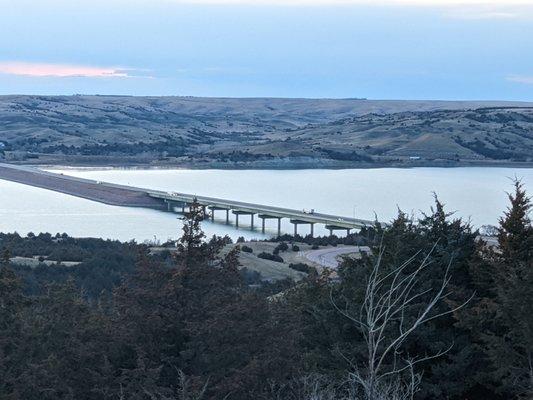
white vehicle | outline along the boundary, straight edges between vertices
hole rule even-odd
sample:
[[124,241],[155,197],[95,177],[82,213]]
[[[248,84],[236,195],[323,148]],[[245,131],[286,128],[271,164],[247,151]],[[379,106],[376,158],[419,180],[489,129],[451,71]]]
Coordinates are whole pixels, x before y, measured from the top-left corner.
[[303,213],[308,214],[314,214],[315,209],[314,211],[314,209],[309,210],[303,209]]

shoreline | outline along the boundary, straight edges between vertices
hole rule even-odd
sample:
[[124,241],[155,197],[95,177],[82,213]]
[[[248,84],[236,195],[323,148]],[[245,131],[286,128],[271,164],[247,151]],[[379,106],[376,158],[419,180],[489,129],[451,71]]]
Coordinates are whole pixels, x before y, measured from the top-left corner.
[[160,164],[148,163],[57,163],[7,163],[17,166],[25,166],[38,168],[44,170],[53,170],[57,169],[68,170],[122,170],[222,170],[250,170],[254,171],[267,170],[278,170],[282,171],[301,170],[355,170],[378,169],[406,169],[429,168],[451,169],[456,168],[502,168],[533,169],[533,162],[468,162],[446,163],[425,163],[406,165],[401,163],[393,164],[386,164],[382,163],[359,165],[350,164],[336,165],[321,165],[317,162],[313,163],[299,163],[296,165],[258,165],[255,163],[234,163],[230,164],[210,163],[182,163],[170,164],[164,163]]
[[371,162],[338,160],[328,158],[298,157],[293,157],[239,161],[219,161],[207,158],[192,159],[187,157],[160,159],[141,157],[68,157],[61,156],[49,157],[41,155],[41,157],[30,158],[22,160],[12,160],[0,159],[0,163],[4,163],[16,166],[26,166],[47,169],[105,169],[180,170],[309,170],[316,169],[335,170],[358,169],[402,169],[425,168],[508,168],[529,169],[533,168],[533,161],[483,160],[468,159],[464,160],[434,159],[421,159],[417,160],[403,159],[378,159]]

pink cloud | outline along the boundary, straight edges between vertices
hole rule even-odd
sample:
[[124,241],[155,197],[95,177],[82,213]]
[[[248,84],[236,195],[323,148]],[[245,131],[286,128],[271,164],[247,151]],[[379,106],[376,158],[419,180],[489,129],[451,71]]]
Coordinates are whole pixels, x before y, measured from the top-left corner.
[[125,78],[130,76],[125,69],[108,67],[100,67],[62,64],[42,63],[20,62],[0,62],[0,73],[14,75],[38,77],[88,77],[95,78],[118,77]]

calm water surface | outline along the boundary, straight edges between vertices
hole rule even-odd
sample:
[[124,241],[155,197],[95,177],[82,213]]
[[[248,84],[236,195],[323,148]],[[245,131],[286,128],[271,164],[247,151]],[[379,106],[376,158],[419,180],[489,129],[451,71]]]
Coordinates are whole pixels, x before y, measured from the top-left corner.
[[[84,170],[66,169],[54,171],[81,177],[148,188],[210,196],[299,209],[314,209],[320,212],[370,219],[377,215],[380,220],[388,221],[396,215],[398,207],[419,216],[421,211],[429,211],[435,191],[450,211],[456,211],[458,216],[471,219],[474,225],[494,224],[507,206],[506,191],[512,190],[511,177],[521,177],[529,192],[533,193],[533,169],[493,168],[420,168],[404,169],[261,171],[195,170]],[[0,180],[0,231],[16,231],[22,234],[29,232],[63,232],[80,237],[95,236],[114,239],[143,241],[156,238],[163,241],[177,236],[181,224],[176,215],[152,210],[109,206],[53,192],[21,185]],[[229,235],[233,237],[262,238],[260,231],[251,231],[246,225],[249,220],[245,217],[240,218],[241,230],[224,225],[225,215],[219,211],[216,224],[204,223],[206,234]],[[275,234],[275,221],[270,221],[267,234]],[[292,233],[292,225],[286,223],[283,228]],[[308,227],[300,226],[299,231],[304,234],[308,232]],[[317,234],[326,233],[317,226]]]

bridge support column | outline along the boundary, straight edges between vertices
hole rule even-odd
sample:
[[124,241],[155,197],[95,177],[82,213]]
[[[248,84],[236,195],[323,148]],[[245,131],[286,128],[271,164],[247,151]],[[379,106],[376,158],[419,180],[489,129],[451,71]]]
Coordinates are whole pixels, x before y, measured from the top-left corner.
[[310,225],[310,232],[311,238],[314,234],[314,222],[308,220],[292,219],[289,221],[294,224],[294,236],[296,237],[298,234],[297,228],[299,224],[304,225]]
[[269,214],[258,214],[258,217],[262,219],[261,230],[262,228],[262,233],[265,233],[266,228],[265,230],[266,220],[269,219],[277,219],[278,221],[278,236],[282,235],[281,234],[281,221],[282,217],[279,217],[275,215]]
[[168,212],[172,212],[173,210],[173,208],[171,202],[167,201],[167,210]]
[[225,207],[220,207],[215,205],[211,205],[207,207],[210,212],[211,212],[210,217],[211,217],[211,221],[214,222],[215,218],[215,212],[218,211],[226,211],[226,224],[229,224],[229,213],[230,209]]
[[333,234],[333,231],[337,230],[346,231],[348,236],[353,228],[349,228],[345,226],[330,225],[326,225],[326,230],[327,228],[330,232],[330,236],[334,235]]
[[185,203],[183,203],[182,206],[182,214],[185,214]]
[[254,225],[254,217],[255,213],[250,211],[234,210],[232,212],[236,217],[236,227],[238,227],[239,221],[239,216],[242,215],[250,215],[251,219],[251,228],[253,231]]

